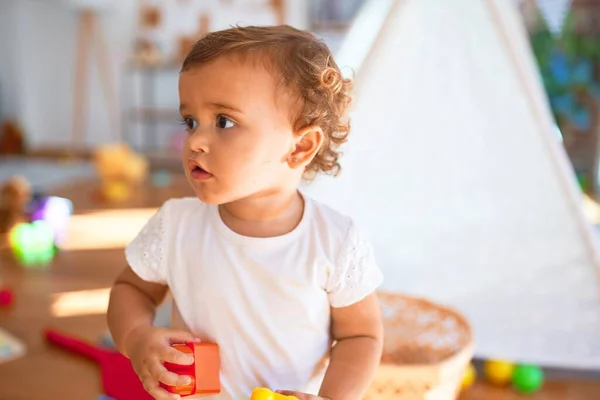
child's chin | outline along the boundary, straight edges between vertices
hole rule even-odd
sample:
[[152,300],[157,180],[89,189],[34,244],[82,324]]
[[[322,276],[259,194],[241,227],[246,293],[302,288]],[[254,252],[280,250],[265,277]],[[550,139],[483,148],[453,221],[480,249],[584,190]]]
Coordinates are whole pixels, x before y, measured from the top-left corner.
[[211,204],[218,205],[223,204],[228,202],[228,200],[227,196],[219,195],[221,194],[209,193],[208,192],[201,190],[195,190],[196,195],[199,200],[206,204]]
[[198,199],[204,203],[207,204],[212,204],[217,205],[222,204],[225,202],[217,196],[213,196],[199,193],[196,193]]

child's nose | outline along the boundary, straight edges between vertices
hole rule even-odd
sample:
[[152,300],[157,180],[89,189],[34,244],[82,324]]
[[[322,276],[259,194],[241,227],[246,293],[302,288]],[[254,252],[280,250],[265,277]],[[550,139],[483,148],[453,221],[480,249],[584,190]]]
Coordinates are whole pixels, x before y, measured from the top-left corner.
[[189,138],[188,143],[190,150],[197,153],[208,153],[208,134],[204,133],[198,128]]

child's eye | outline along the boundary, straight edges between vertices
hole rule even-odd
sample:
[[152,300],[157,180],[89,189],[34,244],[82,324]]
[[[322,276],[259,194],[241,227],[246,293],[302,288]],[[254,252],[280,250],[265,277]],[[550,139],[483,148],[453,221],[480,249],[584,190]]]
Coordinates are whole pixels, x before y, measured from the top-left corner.
[[217,127],[221,129],[228,129],[234,127],[236,124],[231,120],[225,116],[221,115],[217,117]]
[[197,127],[197,120],[196,122],[193,118],[187,117],[182,119],[182,123],[186,126],[187,130],[192,131]]

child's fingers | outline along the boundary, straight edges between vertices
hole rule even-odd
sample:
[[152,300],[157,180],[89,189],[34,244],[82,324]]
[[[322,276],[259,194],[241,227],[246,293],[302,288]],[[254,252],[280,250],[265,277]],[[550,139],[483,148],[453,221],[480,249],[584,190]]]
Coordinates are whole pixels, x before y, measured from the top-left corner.
[[144,388],[154,399],[159,400],[163,400],[171,399],[175,400],[181,397],[165,397],[165,393],[167,395],[170,393],[165,390],[159,386],[159,382],[151,375],[149,374],[144,376],[141,380]]
[[147,392],[156,400],[180,400],[181,396],[177,394],[168,392],[168,391],[159,386],[155,386],[152,390]]
[[306,399],[311,397],[306,397],[308,396],[303,393],[300,393],[295,391],[285,390],[278,390],[275,392],[284,396],[288,396],[292,398],[300,399],[301,400]]
[[184,353],[172,347],[168,346],[164,346],[160,352],[160,359],[165,362],[182,365],[191,365],[194,361],[194,357],[190,355]]
[[167,370],[161,363],[157,362],[151,365],[150,370],[151,375],[157,380],[167,385],[174,386],[178,386],[185,385],[190,383],[190,378],[184,375],[180,375]]

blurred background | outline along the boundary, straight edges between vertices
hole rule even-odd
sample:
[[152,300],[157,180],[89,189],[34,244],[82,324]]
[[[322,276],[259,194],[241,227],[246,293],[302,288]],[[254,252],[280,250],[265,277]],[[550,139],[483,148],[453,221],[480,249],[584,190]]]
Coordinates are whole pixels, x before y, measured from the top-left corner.
[[[104,320],[110,285],[125,263],[123,249],[165,199],[190,195],[179,160],[184,133],[179,122],[177,83],[180,64],[193,43],[206,33],[236,25],[287,24],[314,32],[328,44],[344,74],[356,78],[356,100],[352,112],[353,130],[342,163],[341,178],[319,178],[303,190],[355,217],[370,235],[387,279],[383,289],[393,295],[385,307],[395,310],[386,325],[390,339],[383,364],[393,366],[396,375],[377,386],[370,398],[421,399],[600,399],[600,259],[598,231],[600,220],[600,0],[0,0],[0,229],[4,239],[0,261],[0,399],[98,398],[105,395],[125,400],[102,385],[97,365],[56,347],[45,333],[48,328],[110,352],[113,345]],[[157,315],[157,324],[168,324],[169,300]],[[411,382],[405,369],[420,371],[419,383]]]

